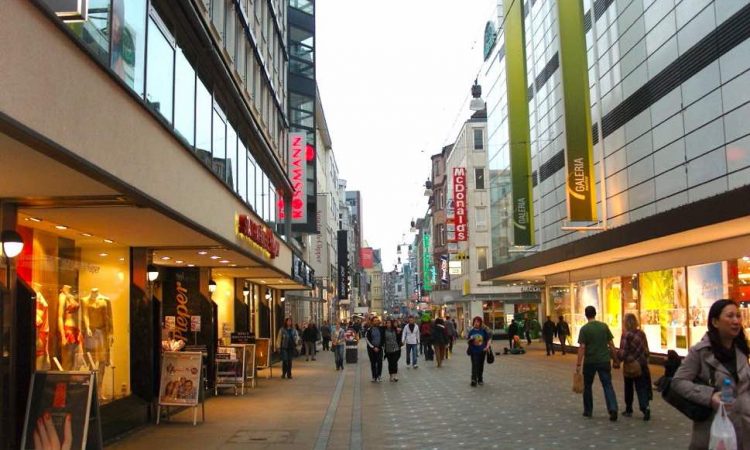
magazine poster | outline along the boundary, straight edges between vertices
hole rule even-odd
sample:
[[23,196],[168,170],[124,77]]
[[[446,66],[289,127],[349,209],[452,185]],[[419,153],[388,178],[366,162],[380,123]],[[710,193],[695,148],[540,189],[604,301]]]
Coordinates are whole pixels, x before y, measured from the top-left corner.
[[199,396],[202,356],[200,352],[164,352],[162,362],[159,395],[159,401],[160,405],[193,406],[198,405]]

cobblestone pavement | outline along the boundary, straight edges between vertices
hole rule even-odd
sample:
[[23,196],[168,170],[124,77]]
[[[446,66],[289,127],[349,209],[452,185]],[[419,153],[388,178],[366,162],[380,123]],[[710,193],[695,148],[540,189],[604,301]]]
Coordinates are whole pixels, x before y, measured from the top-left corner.
[[[652,404],[652,420],[645,423],[638,411],[631,418],[621,417],[617,422],[610,422],[604,404],[603,393],[597,377],[594,386],[594,415],[591,419],[582,417],[582,396],[571,391],[572,379],[576,358],[574,354],[546,356],[541,343],[533,343],[526,355],[497,355],[495,364],[485,366],[484,386],[470,388],[470,363],[463,345],[458,346],[453,357],[440,368],[436,368],[434,362],[422,361],[418,369],[406,369],[404,360],[399,369],[400,380],[396,383],[369,383],[369,370],[362,373],[364,447],[368,449],[383,448],[431,449],[466,448],[537,449],[559,448],[563,449],[586,448],[606,449],[687,448],[690,437],[691,423],[656,395]],[[625,410],[621,370],[612,373],[620,411]],[[651,371],[655,379],[663,373],[662,367],[654,366]]]
[[[357,450],[364,449],[579,449],[583,448],[608,449],[687,448],[690,435],[690,422],[656,396],[652,405],[652,421],[643,423],[639,411],[631,418],[620,417],[617,422],[610,422],[605,409],[602,390],[596,379],[594,389],[594,416],[590,419],[582,417],[582,398],[570,390],[575,362],[575,354],[545,356],[542,343],[533,343],[526,355],[497,355],[495,364],[485,366],[485,386],[470,388],[470,364],[463,344],[457,345],[455,355],[440,368],[421,359],[419,369],[406,369],[403,356],[400,362],[398,383],[389,383],[386,364],[383,383],[372,383],[367,353],[361,343],[358,364],[347,364],[344,372],[335,371],[331,352],[321,352],[315,362],[295,361],[294,380],[281,380],[275,367],[273,379],[259,378],[257,387],[243,396],[225,395],[207,399],[205,421],[194,428],[190,422],[193,413],[187,411],[177,414],[171,423],[147,426],[109,445],[109,449],[221,449]],[[622,374],[616,370],[613,376],[620,411],[624,410]],[[654,378],[662,374],[662,367],[652,367]]]

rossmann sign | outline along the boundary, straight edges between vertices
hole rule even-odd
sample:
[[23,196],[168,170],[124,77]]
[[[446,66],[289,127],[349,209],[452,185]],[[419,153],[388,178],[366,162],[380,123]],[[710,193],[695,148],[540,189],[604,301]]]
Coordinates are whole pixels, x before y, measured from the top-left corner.
[[[306,133],[302,132],[289,133],[289,153],[288,172],[293,188],[293,192],[291,206],[291,220],[292,224],[307,223],[307,150]],[[282,197],[279,201],[279,209],[278,213],[281,220],[285,219],[284,202]]]
[[455,167],[453,170],[453,195],[455,231],[455,241],[468,241],[467,205],[466,178],[466,167]]

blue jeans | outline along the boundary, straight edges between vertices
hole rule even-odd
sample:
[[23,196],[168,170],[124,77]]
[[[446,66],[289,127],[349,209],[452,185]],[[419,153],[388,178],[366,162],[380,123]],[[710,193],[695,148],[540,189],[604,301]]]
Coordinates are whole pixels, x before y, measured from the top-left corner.
[[605,363],[587,364],[584,363],[583,368],[584,388],[583,395],[584,413],[591,414],[593,409],[593,400],[592,387],[595,375],[598,374],[601,383],[603,388],[608,413],[617,412],[618,408],[616,396],[612,384],[610,362]]
[[343,369],[344,365],[344,359],[345,345],[342,344],[334,346],[336,368],[340,368]]
[[407,366],[412,365],[416,366],[418,363],[418,344],[406,344],[406,362]]

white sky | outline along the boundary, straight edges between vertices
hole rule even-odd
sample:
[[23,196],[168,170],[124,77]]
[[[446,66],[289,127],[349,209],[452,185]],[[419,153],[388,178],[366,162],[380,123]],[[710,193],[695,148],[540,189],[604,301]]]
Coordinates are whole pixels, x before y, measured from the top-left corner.
[[423,184],[430,176],[430,156],[454,141],[461,123],[469,117],[470,88],[481,67],[484,26],[495,14],[496,0],[317,0],[316,5],[316,36],[317,80],[341,178],[347,180],[347,190],[361,190],[363,206],[363,237],[373,248],[382,248],[383,269],[391,270],[396,259],[396,246],[405,238],[409,242],[414,238],[409,232],[410,220],[425,216],[427,205]]

